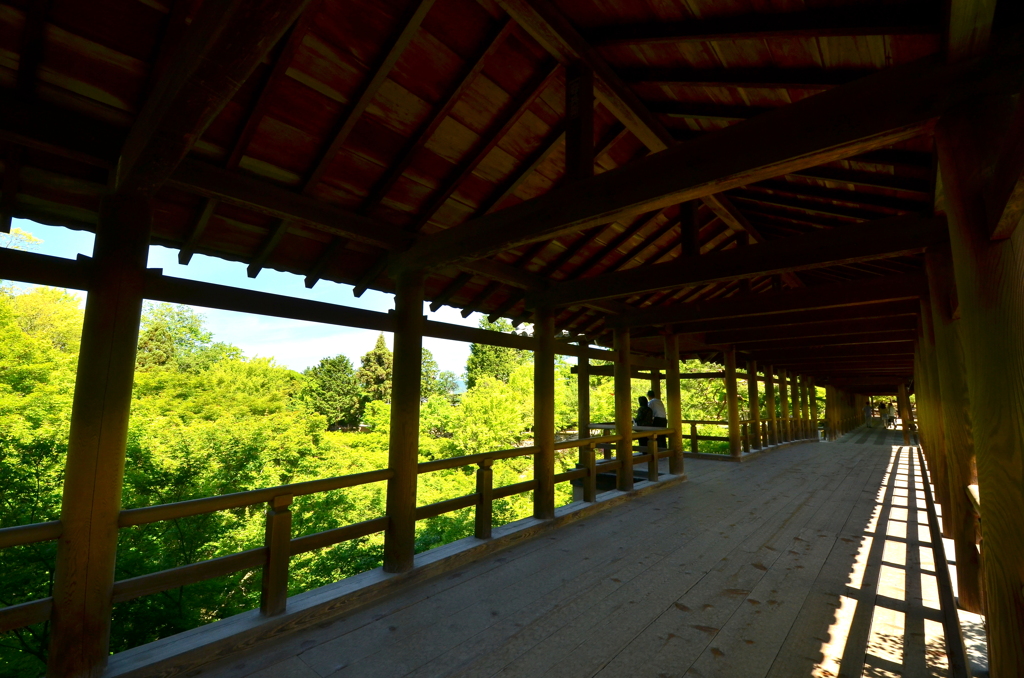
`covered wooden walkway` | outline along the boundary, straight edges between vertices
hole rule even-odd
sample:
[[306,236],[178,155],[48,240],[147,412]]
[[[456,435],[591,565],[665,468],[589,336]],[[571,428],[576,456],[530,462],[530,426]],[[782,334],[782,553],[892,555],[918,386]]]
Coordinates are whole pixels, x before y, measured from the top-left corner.
[[897,432],[860,428],[838,442],[797,445],[746,465],[694,460],[687,463],[690,481],[646,496],[413,587],[379,603],[311,631],[287,636],[248,655],[207,667],[201,677],[315,678],[321,676],[747,676],[951,676],[943,629],[946,611],[940,603],[920,459],[916,447],[903,447]]

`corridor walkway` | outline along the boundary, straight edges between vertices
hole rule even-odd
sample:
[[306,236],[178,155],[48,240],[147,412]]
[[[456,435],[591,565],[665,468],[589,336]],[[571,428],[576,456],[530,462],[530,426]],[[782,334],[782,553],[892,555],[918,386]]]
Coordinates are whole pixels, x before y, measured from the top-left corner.
[[710,676],[791,678],[795,676],[947,676],[949,672],[921,468],[916,448],[903,447],[899,432],[860,428],[836,443],[810,443],[781,450],[745,464],[687,459],[689,482],[632,501],[417,586],[327,625],[262,646],[259,651],[208,667],[201,676],[264,678],[481,676],[520,677]]

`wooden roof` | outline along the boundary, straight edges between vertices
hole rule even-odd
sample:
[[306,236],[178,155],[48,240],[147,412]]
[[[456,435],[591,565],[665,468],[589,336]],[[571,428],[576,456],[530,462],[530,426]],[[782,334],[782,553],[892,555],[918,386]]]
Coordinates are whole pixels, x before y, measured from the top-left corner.
[[[154,242],[179,249],[184,262],[195,252],[246,262],[253,276],[264,266],[305,276],[385,290],[393,288],[387,262],[428,261],[427,297],[433,302],[520,320],[530,317],[528,305],[566,281],[607,277],[676,260],[688,269],[696,256],[788,242],[822,233],[857,233],[867,222],[935,213],[934,147],[927,115],[862,144],[786,171],[758,170],[693,199],[640,203],[500,243],[515,217],[548,195],[547,212],[591,202],[585,181],[566,181],[566,64],[580,64],[594,72],[593,173],[610,177],[594,195],[607,198],[630,168],[657,170],[652,153],[670,147],[684,165],[688,143],[702,168],[721,155],[758,155],[761,147],[739,148],[722,131],[752,129],[800,102],[843,91],[854,83],[938,56],[944,46],[943,2],[932,2],[681,0],[664,3],[581,0],[291,0],[278,19],[245,17],[247,5],[267,13],[270,0],[5,0],[0,3],[0,130],[4,163],[3,212],[54,224],[93,230],[103,195],[140,163],[130,151],[147,127],[180,132],[180,158],[167,151],[166,172],[150,171],[155,197]],[[841,367],[852,376],[873,356],[874,376],[901,378],[912,374],[913,294],[881,299],[848,313],[824,308],[776,317],[751,314],[746,321],[696,314],[674,328],[695,352],[733,343],[753,357],[824,376]],[[886,278],[904,283],[923,272],[920,246],[903,250],[760,275],[761,255],[743,278],[707,280],[559,305],[556,328],[599,336],[623,316],[675,312],[750,298],[785,299],[788,293]],[[864,325],[885,343],[864,344],[835,323],[870,318]],[[784,125],[762,136],[766,145],[804,142]],[[804,340],[796,322],[819,322],[815,340]],[[449,242],[431,236],[468,222],[480,230],[453,230]],[[188,129],[189,115],[204,96],[198,128]],[[266,30],[262,45],[243,45],[253,30]],[[453,241],[464,250],[444,261]],[[482,255],[471,252],[479,235]]]

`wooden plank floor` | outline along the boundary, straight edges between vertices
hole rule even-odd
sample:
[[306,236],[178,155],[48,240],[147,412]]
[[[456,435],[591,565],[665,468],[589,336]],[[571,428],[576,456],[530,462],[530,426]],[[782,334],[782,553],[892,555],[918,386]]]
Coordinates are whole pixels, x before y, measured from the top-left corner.
[[947,676],[946,656],[920,468],[915,448],[904,448],[898,432],[859,428],[837,443],[811,443],[784,449],[744,464],[687,459],[688,483],[640,498],[406,590],[372,606],[308,632],[296,634],[210,667],[196,675],[235,678],[498,676],[504,678],[546,676],[703,676],[788,678],[794,676]]

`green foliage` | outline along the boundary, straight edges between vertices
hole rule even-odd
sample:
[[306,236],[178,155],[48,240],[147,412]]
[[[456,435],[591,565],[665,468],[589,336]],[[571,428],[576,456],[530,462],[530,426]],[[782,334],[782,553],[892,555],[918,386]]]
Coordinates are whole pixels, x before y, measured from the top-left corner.
[[157,303],[147,303],[142,315],[136,363],[139,370],[149,370],[164,368],[197,373],[222,360],[241,358],[241,352],[238,348],[219,342],[213,342],[212,334],[204,328],[204,317],[186,306]]
[[332,428],[344,427],[351,428],[358,425],[362,412],[362,398],[359,382],[350,360],[342,354],[331,358],[323,358],[318,365],[307,369],[303,373],[306,378],[302,393],[303,398],[313,410],[325,417]]
[[361,364],[357,375],[365,400],[390,402],[392,386],[393,355],[387,346],[382,332],[378,337],[374,348],[362,357]]
[[[467,388],[473,388],[482,377],[490,377],[506,383],[510,380],[512,372],[531,358],[526,351],[517,349],[472,343],[470,347],[470,355],[467,361],[466,372],[466,378]],[[511,322],[503,318],[493,323],[482,317],[478,326],[482,329],[501,332],[513,332]]]

